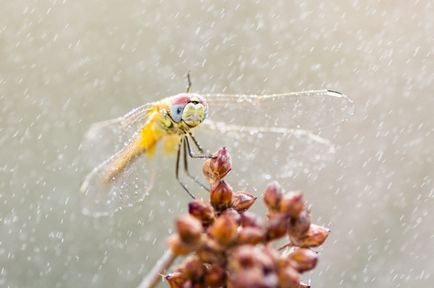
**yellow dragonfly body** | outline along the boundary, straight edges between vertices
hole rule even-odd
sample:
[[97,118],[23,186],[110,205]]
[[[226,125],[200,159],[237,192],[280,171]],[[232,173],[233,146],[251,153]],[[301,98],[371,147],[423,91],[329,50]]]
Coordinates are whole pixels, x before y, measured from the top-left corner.
[[[94,138],[99,136],[99,141],[106,141],[105,137],[100,135],[107,128],[118,126],[118,130],[131,128],[134,124],[143,122],[143,126],[129,139],[123,143],[123,148],[94,169],[86,178],[81,187],[81,192],[88,198],[93,198],[85,200],[97,206],[108,206],[117,205],[112,197],[123,197],[121,191],[114,193],[109,193],[113,187],[114,183],[123,181],[119,177],[130,164],[143,154],[150,158],[154,156],[158,142],[164,141],[164,152],[169,153],[174,152],[178,146],[178,162],[179,160],[180,149],[181,140],[188,135],[193,138],[190,130],[203,122],[207,116],[208,106],[206,100],[198,94],[186,93],[170,97],[164,99],[155,103],[149,104],[134,110],[120,118],[99,123],[92,127],[88,133],[88,138]],[[82,211],[86,214],[93,214],[98,213],[94,209],[90,210],[86,208]],[[182,187],[193,197],[186,188],[181,182]],[[202,153],[202,149],[198,146],[199,149]],[[178,169],[176,175],[178,179]],[[193,137],[194,143],[197,143]],[[115,206],[112,210],[116,210]],[[189,145],[188,149],[190,153]]]
[[[291,127],[299,117],[302,124],[311,121],[316,125],[319,119],[330,122],[344,118],[346,114],[351,114],[351,100],[341,93],[329,90],[314,90],[268,95],[238,95],[216,94],[201,95],[193,93],[183,93],[138,107],[122,117],[94,124],[89,130],[81,149],[91,152],[85,157],[99,164],[87,175],[80,189],[83,196],[83,213],[95,216],[104,216],[143,200],[152,187],[155,168],[152,160],[158,144],[163,142],[163,151],[167,153],[177,152],[176,171],[176,179],[178,174],[180,155],[184,154],[184,167],[188,176],[199,182],[189,175],[187,165],[187,153],[194,158],[190,146],[191,139],[200,153],[199,157],[207,157],[192,134],[192,129],[203,125],[214,134],[227,135],[235,134],[238,139],[253,139],[262,137],[266,134],[276,138],[276,149],[288,145],[285,139],[294,139],[303,146],[327,148],[322,154],[330,152],[331,144],[325,139],[308,131]],[[102,160],[99,155],[112,155]],[[307,111],[309,113],[300,113],[300,109]],[[181,181],[182,188],[189,192]],[[326,111],[320,115],[315,111]],[[331,121],[324,118],[331,117]]]
[[207,108],[207,103],[201,96],[194,94],[180,94],[173,97],[167,98],[151,106],[143,113],[147,113],[147,120],[144,126],[141,130],[137,138],[132,141],[113,161],[113,165],[108,167],[109,171],[103,171],[106,173],[103,178],[105,182],[115,181],[117,176],[122,172],[129,163],[142,154],[146,153],[148,157],[152,157],[155,152],[157,143],[164,137],[166,137],[165,148],[165,152],[170,152],[175,151],[180,136],[188,134],[192,128],[196,127],[206,118]]

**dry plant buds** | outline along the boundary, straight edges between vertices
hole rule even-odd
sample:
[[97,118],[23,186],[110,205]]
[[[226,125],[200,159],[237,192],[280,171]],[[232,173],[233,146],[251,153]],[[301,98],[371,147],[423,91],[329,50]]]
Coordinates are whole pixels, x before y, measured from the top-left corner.
[[[189,203],[189,213],[178,218],[176,222],[176,234],[171,236],[168,242],[172,253],[178,256],[189,255],[175,270],[164,277],[171,288],[190,287],[283,287],[293,288],[310,287],[301,282],[301,273],[314,269],[318,260],[318,254],[310,248],[320,246],[326,239],[330,230],[324,227],[311,224],[310,212],[304,202],[302,192],[284,192],[276,181],[267,186],[263,195],[264,202],[268,210],[265,220],[247,211],[258,198],[249,192],[234,192],[231,186],[223,179],[232,169],[230,156],[226,148],[221,148],[212,159],[207,159],[202,169],[210,184],[210,201],[194,200]],[[288,236],[287,244],[279,249],[273,248],[273,241]]]

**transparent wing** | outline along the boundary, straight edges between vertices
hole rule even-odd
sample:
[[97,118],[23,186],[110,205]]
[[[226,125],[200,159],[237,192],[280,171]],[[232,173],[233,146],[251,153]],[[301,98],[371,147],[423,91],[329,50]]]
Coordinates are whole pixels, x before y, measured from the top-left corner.
[[[91,171],[87,176],[80,189],[82,197],[82,213],[96,217],[109,215],[125,207],[129,207],[138,202],[143,201],[152,187],[155,173],[153,160],[138,151],[134,151],[134,148],[128,145],[98,166]],[[116,167],[126,164],[121,171],[117,171]]]
[[346,119],[353,114],[354,107],[352,101],[345,94],[330,90],[311,90],[313,91],[294,92],[278,94],[264,95],[239,95],[217,94],[208,94],[202,95],[207,99],[209,106],[209,119],[219,122],[220,121],[230,124],[235,124],[240,126],[261,127],[270,127],[299,128],[310,130],[317,130],[340,122]]
[[145,125],[148,118],[149,110],[156,104],[152,103],[149,103],[134,109],[123,116],[113,119],[94,123],[87,132],[80,146],[81,152],[86,163],[89,168],[93,168],[100,164],[125,147],[134,139]]
[[206,149],[213,151],[224,145],[230,148],[231,155],[233,159],[234,172],[237,179],[246,179],[250,185],[255,181],[265,182],[271,179],[276,180],[288,179],[292,182],[298,178],[302,182],[309,180],[313,180],[318,176],[318,172],[325,167],[326,163],[333,159],[335,152],[335,147],[326,139],[306,130],[280,127],[265,127],[261,126],[251,127],[206,120],[201,127],[196,130],[197,138]]
[[85,164],[92,170],[87,176],[81,187],[82,203],[82,213],[94,216],[103,216],[114,212],[124,207],[131,206],[134,202],[142,201],[152,186],[154,173],[153,161],[141,153],[144,151],[137,151],[134,145],[136,139],[148,120],[149,109],[153,107],[154,103],[144,105],[133,110],[121,117],[93,124],[85,135],[80,147]]

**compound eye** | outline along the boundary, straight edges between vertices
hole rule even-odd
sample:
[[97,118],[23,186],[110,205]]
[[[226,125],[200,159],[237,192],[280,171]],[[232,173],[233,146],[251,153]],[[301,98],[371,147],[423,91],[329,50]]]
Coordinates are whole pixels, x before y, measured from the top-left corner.
[[180,122],[182,118],[182,114],[184,106],[182,105],[173,105],[171,108],[171,113],[172,119],[176,122]]

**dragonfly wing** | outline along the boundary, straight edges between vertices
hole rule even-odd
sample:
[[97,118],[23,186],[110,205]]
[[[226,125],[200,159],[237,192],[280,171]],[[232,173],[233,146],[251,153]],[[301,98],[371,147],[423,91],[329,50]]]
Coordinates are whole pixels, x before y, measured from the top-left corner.
[[129,206],[136,202],[143,200],[146,194],[151,188],[154,172],[152,160],[141,154],[145,151],[137,150],[136,140],[149,119],[149,113],[154,103],[144,105],[133,110],[121,117],[93,124],[86,134],[80,146],[84,162],[90,168],[94,168],[87,176],[81,187],[83,213],[95,216],[107,215],[116,211],[123,207]]
[[202,95],[207,99],[209,107],[209,119],[216,121],[221,121],[231,124],[254,127],[260,126],[265,127],[301,128],[309,130],[315,130],[335,124],[344,120],[352,114],[354,109],[353,102],[345,94],[330,90],[311,90],[313,91],[294,92],[278,94],[264,95],[240,95],[218,94],[208,94]]
[[304,177],[313,180],[329,161],[333,159],[335,152],[335,148],[330,141],[306,130],[298,129],[290,129],[283,127],[251,127],[206,120],[203,124],[203,128],[197,130],[196,134],[206,148],[213,151],[224,145],[230,147],[235,169],[240,174],[238,179],[242,179],[246,175],[255,175],[257,179],[262,177],[266,180],[273,179],[292,179]]
[[89,173],[82,185],[80,191],[82,195],[82,210],[83,214],[94,216],[105,216],[115,212],[125,207],[129,207],[138,202],[143,201],[152,187],[155,172],[153,160],[150,157],[143,155],[143,151],[137,150],[131,145],[128,145],[98,166]]
[[92,169],[119,151],[128,146],[133,139],[135,139],[147,122],[150,109],[153,107],[153,103],[147,104],[134,109],[125,115],[114,119],[94,123],[87,132],[80,146],[83,157],[87,165]]

